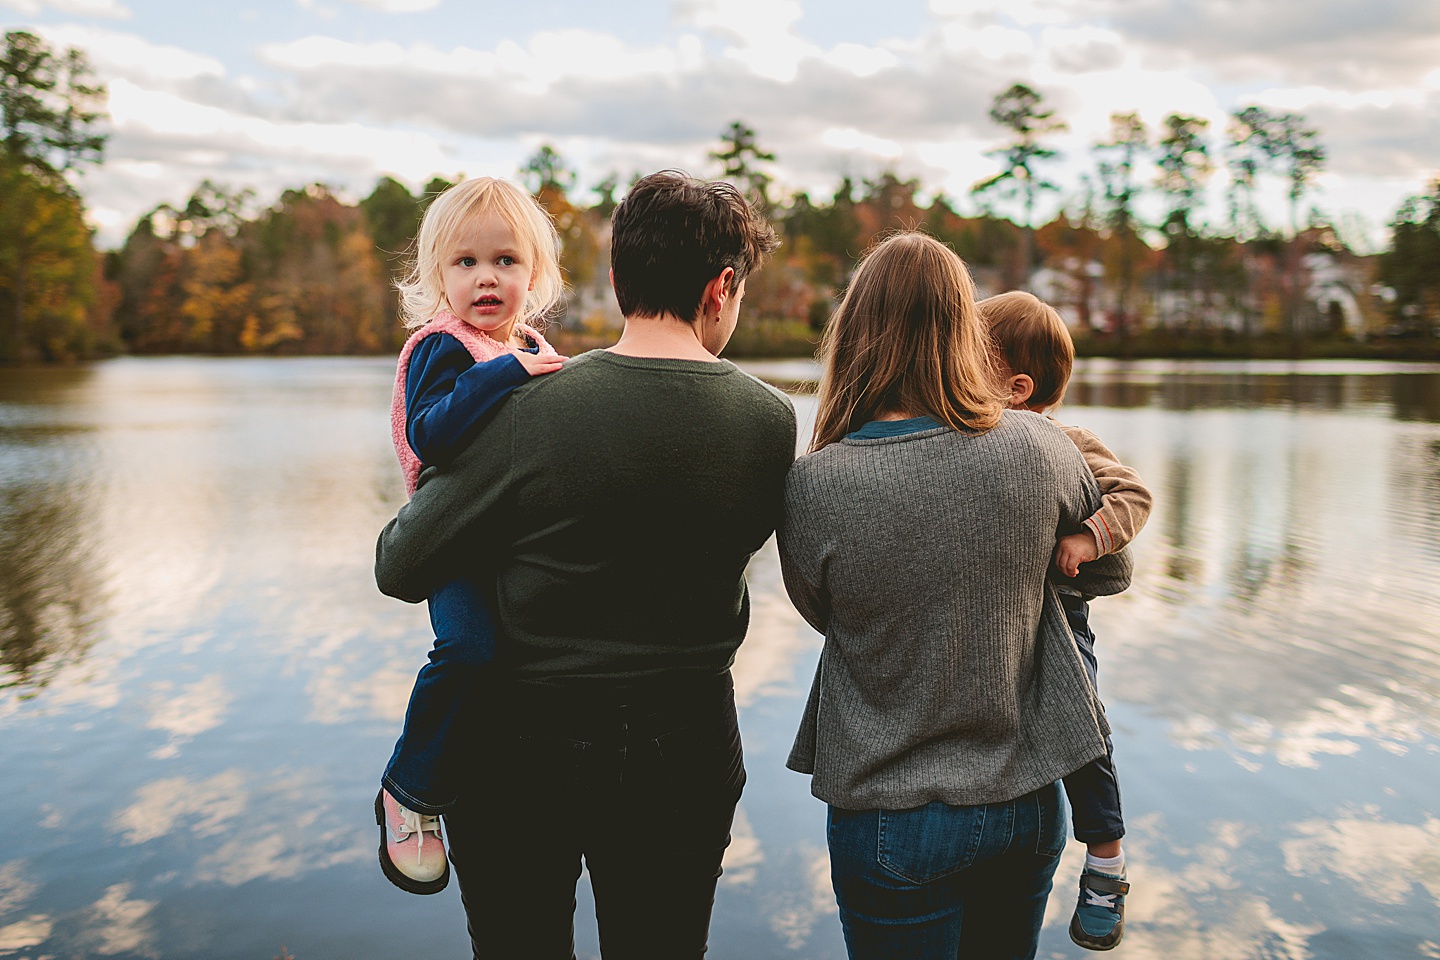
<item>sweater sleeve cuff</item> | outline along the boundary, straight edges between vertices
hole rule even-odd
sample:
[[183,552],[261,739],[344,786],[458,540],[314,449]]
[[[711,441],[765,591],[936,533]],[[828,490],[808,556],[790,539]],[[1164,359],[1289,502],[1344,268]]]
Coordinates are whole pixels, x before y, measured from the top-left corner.
[[1115,548],[1114,540],[1109,526],[1102,515],[1098,513],[1085,520],[1084,524],[1091,532],[1097,545],[1098,556],[1104,556],[1114,552]]

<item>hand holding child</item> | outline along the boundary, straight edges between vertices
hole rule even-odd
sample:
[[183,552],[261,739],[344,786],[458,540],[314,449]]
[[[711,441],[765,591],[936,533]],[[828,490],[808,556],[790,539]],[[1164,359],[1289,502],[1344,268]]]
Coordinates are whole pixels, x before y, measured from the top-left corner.
[[1065,536],[1059,539],[1056,549],[1054,562],[1057,569],[1067,577],[1073,578],[1078,575],[1078,568],[1080,564],[1094,560],[1098,557],[1098,548],[1093,535],[1088,529],[1077,533]]
[[568,357],[551,354],[541,356],[512,346],[510,351],[532,377],[558,371]]

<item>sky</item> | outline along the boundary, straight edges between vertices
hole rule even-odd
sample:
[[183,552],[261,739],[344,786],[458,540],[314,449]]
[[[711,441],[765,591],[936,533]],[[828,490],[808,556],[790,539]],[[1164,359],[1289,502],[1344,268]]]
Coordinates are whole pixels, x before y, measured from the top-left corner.
[[[1077,199],[1113,112],[1137,112],[1153,131],[1172,112],[1205,117],[1217,142],[1230,112],[1252,104],[1303,115],[1319,132],[1329,157],[1309,199],[1362,248],[1383,246],[1396,207],[1440,172],[1440,4],[1433,0],[738,0],[485,0],[0,0],[0,28],[36,31],[53,46],[83,49],[110,94],[106,161],[78,179],[102,247],[118,246],[141,215],[162,203],[181,204],[202,180],[255,191],[256,203],[269,204],[285,189],[322,181],[348,200],[363,198],[385,174],[416,190],[434,176],[510,175],[542,144],[552,144],[577,171],[579,198],[613,171],[622,180],[666,166],[714,176],[719,168],[707,155],[731,120],[745,121],[777,159],[770,168],[781,188],[829,198],[841,177],[873,178],[888,170],[949,195],[963,213],[975,211],[969,188],[999,169],[992,152],[1005,138],[987,115],[995,95],[1018,81],[1036,88],[1069,129],[1052,140],[1063,154],[1046,172],[1064,188],[1037,208],[1037,222]],[[1268,223],[1287,224],[1283,183],[1271,176],[1262,197]],[[1206,217],[1225,223],[1223,164],[1208,186]],[[1141,215],[1161,215],[1154,199]]]

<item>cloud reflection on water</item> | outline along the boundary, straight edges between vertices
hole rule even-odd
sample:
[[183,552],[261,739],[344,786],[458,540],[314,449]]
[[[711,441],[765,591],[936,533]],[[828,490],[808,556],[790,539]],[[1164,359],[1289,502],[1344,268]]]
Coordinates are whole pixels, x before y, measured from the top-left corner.
[[169,741],[151,753],[155,759],[165,759],[177,755],[183,743],[202,733],[220,726],[233,696],[225,687],[223,678],[217,674],[212,674],[196,682],[176,689],[170,681],[159,681],[154,685],[149,706],[150,718],[146,726],[169,733]]
[[119,883],[109,887],[101,898],[90,909],[77,939],[96,953],[103,955],[129,954],[152,958],[160,955],[154,943],[155,935],[154,925],[150,915],[158,902],[132,898],[133,883]]
[[1335,876],[1349,881],[1358,896],[1383,905],[1399,905],[1415,896],[1428,896],[1436,908],[1440,910],[1440,819],[1429,815],[1421,825],[1385,821],[1373,807],[1368,817],[1305,821],[1292,826],[1299,836],[1282,843],[1287,869],[1296,876]]
[[154,781],[141,787],[132,803],[116,813],[112,826],[123,832],[125,844],[140,844],[167,835],[184,821],[197,836],[213,836],[226,829],[230,822],[245,811],[248,798],[245,772],[231,769],[197,782],[183,776]]
[[128,846],[149,843],[184,832],[185,837],[170,841],[196,856],[185,883],[220,883],[232,887],[257,879],[282,880],[373,857],[368,831],[345,819],[331,802],[318,777],[311,772],[277,771],[263,776],[233,768],[200,781],[181,776],[150,782],[137,790],[134,800],[115,814],[111,826]]

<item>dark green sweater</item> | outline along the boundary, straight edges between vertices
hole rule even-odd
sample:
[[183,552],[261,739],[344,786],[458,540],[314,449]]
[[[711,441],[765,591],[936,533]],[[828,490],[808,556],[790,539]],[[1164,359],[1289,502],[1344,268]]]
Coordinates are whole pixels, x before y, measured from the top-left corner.
[[382,533],[377,544],[376,582],[384,593],[416,603],[456,575],[470,575],[492,590],[498,630],[498,664],[517,678],[606,687],[637,686],[661,678],[718,674],[728,668],[748,626],[747,561],[773,532],[779,520],[785,477],[797,445],[795,415],[788,397],[726,362],[631,358],[595,350],[575,358],[557,373],[533,379],[517,390],[449,467],[424,471],[416,494]]

